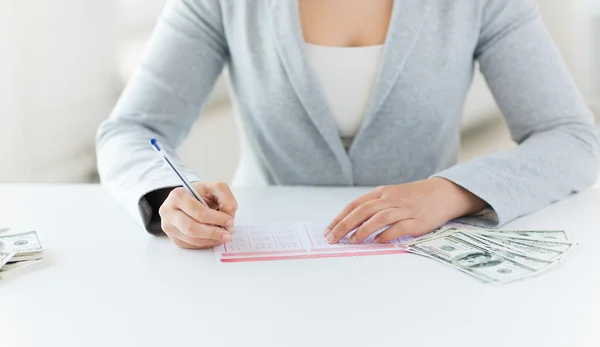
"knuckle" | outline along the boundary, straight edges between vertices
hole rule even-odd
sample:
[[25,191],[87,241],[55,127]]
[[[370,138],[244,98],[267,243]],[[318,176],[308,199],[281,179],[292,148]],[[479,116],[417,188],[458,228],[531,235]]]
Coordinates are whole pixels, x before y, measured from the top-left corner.
[[238,205],[237,202],[229,202],[225,204],[224,203],[223,209],[232,211],[236,211],[238,209]]
[[357,208],[361,205],[360,200],[357,199],[357,200],[352,201],[348,206],[349,209],[352,210]]
[[389,212],[382,211],[375,216],[376,221],[378,224],[382,224],[386,225],[390,223],[391,221],[391,217]]
[[376,193],[377,192],[381,195],[385,195],[388,191],[389,190],[389,186],[380,186],[375,189]]
[[367,213],[371,215],[376,213],[379,210],[375,201],[371,201],[363,205],[362,210],[365,213]]
[[197,209],[195,213],[195,218],[199,221],[205,221],[207,218],[207,212],[205,208],[203,207],[198,209]]
[[162,217],[166,216],[168,208],[168,206],[166,202],[159,207],[158,214]]
[[212,240],[220,240],[220,232],[216,227],[212,227],[209,233],[210,236],[208,237]]
[[180,187],[173,189],[169,195],[169,197],[176,198],[180,198],[184,193],[185,195],[185,190],[183,187]]
[[368,206],[365,204],[364,204],[357,206],[354,210],[360,214],[362,214],[368,211]]

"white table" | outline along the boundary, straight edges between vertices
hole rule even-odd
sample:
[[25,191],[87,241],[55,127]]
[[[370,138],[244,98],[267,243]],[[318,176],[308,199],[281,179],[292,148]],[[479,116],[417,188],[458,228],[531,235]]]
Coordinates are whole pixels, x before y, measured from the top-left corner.
[[[38,186],[0,185],[0,223],[36,229],[52,259],[46,267],[0,283],[0,347],[139,346],[494,346],[600,346],[600,253],[600,189],[592,189],[510,224],[511,228],[565,228],[582,246],[559,268],[537,278],[498,287],[485,285],[433,261],[412,255],[404,255],[226,264],[216,263],[212,251],[189,251],[176,248],[166,239],[148,235],[98,186]],[[353,197],[367,190],[362,189],[270,188],[235,191],[240,204],[238,224],[328,220]]]

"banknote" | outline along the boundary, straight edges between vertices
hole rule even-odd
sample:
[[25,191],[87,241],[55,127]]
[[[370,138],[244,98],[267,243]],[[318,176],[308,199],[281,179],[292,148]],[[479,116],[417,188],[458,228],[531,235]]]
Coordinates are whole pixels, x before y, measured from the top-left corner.
[[18,254],[25,253],[39,252],[43,250],[41,244],[35,231],[30,231],[26,232],[13,234],[0,235],[0,250],[7,252],[13,252]]
[[9,230],[10,229],[9,227],[0,225],[0,234]]
[[537,240],[562,241],[569,241],[567,234],[564,230],[495,230],[475,229],[469,231],[474,233],[485,234],[498,237],[505,237],[517,239],[532,240]]
[[[474,273],[471,273],[463,269],[454,267],[451,263],[440,262],[448,267],[465,273],[478,280],[483,283],[491,283],[488,279],[481,277]],[[408,248],[409,253],[417,255],[426,258],[434,260],[439,262],[439,259],[435,257],[430,254],[423,252],[419,250],[414,247],[409,246],[409,250]]]
[[529,276],[535,275],[539,271],[534,268],[520,263],[499,253],[493,251],[474,241],[468,241],[468,235],[459,231],[456,231],[451,234],[443,235],[439,237],[422,241],[409,246],[409,248],[428,255],[443,263],[449,265],[478,279],[484,279],[489,282],[499,284],[520,279]]
[[565,241],[555,241],[535,240],[531,240],[513,239],[513,241],[518,243],[530,245],[535,247],[549,250],[553,250],[560,251],[564,253],[569,252],[576,243]]
[[7,272],[11,270],[15,269],[27,264],[36,261],[34,260],[30,260],[28,261],[10,262],[4,265],[5,266],[0,269],[0,272]]
[[10,262],[26,261],[29,260],[35,260],[43,258],[43,249],[41,244],[35,231],[26,232],[11,234],[4,234],[0,235],[0,251],[10,253],[15,253]]
[[11,262],[17,262],[33,260],[38,260],[43,258],[44,256],[43,252],[33,252],[29,253],[17,253],[12,257]]
[[5,279],[16,276],[24,272],[32,270],[39,267],[43,264],[44,254],[44,250],[35,231],[27,231],[29,232],[11,233],[6,233],[0,234],[0,279]]
[[14,257],[15,253],[8,253],[0,252],[0,269],[1,269]]
[[554,264],[554,262],[535,258],[528,256],[522,254],[503,247],[500,247],[490,243],[487,243],[477,238],[476,235],[466,232],[460,232],[453,234],[453,236],[483,247],[486,248],[503,256],[503,257],[511,259],[521,264],[537,270],[545,269]]
[[429,233],[421,236],[413,236],[407,235],[399,237],[398,240],[401,244],[408,245],[428,239],[439,237],[442,235],[450,233],[456,229],[449,227],[440,227]]
[[551,261],[556,261],[561,259],[566,254],[560,250],[556,250],[541,248],[521,242],[523,240],[516,240],[508,238],[500,238],[481,235],[483,234],[477,234],[483,239],[490,243],[500,247],[505,248],[514,252],[527,256],[542,260]]

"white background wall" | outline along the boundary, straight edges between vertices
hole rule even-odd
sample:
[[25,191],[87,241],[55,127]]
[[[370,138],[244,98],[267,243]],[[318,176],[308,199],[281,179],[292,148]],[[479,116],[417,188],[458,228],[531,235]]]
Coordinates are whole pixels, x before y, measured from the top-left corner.
[[99,122],[106,117],[112,106],[119,90],[115,68],[115,50],[116,36],[113,29],[116,20],[114,3],[110,0],[94,1],[70,0],[2,0],[0,4],[0,86],[0,181],[86,181],[94,164],[93,149],[93,138]]
[[593,84],[592,86],[593,96],[597,113],[600,114],[600,0],[590,0],[590,2],[594,4],[592,7],[592,37],[591,35],[592,42],[591,46],[592,50],[592,72]]
[[[95,170],[94,136],[98,123],[108,115],[120,91],[136,65],[140,53],[165,0],[6,0],[0,2],[0,133],[0,182],[84,182],[93,179]],[[594,65],[600,66],[600,51],[596,58],[592,58],[592,6],[600,8],[600,0],[540,0],[540,11],[577,81],[592,104],[600,93],[600,81],[597,87],[593,77]],[[184,161],[208,179],[230,180],[237,162],[238,142],[225,89],[222,84],[181,150]],[[477,132],[481,123],[493,122],[498,113],[483,80],[477,76],[466,107],[465,126]],[[209,153],[201,149],[218,142],[222,150]],[[600,48],[599,33],[595,38],[596,46]],[[497,138],[506,141],[505,135]]]

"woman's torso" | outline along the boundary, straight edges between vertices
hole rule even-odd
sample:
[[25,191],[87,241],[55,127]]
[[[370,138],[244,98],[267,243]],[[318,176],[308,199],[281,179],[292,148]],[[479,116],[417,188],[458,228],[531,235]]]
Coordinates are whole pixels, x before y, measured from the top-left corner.
[[[297,1],[266,0],[233,5],[222,2],[222,16],[229,52],[229,71],[240,115],[239,121],[244,133],[241,163],[234,184],[255,185],[258,175],[265,184],[351,185],[374,185],[398,183],[421,179],[456,163],[458,150],[460,113],[473,73],[474,52],[477,42],[480,22],[475,5],[461,2],[441,7],[431,0],[410,0],[395,2],[385,45],[378,67],[371,95],[359,130],[350,148],[345,149],[334,117],[329,109],[323,88],[307,54]],[[243,164],[250,162],[255,175],[247,174],[249,165]]]

